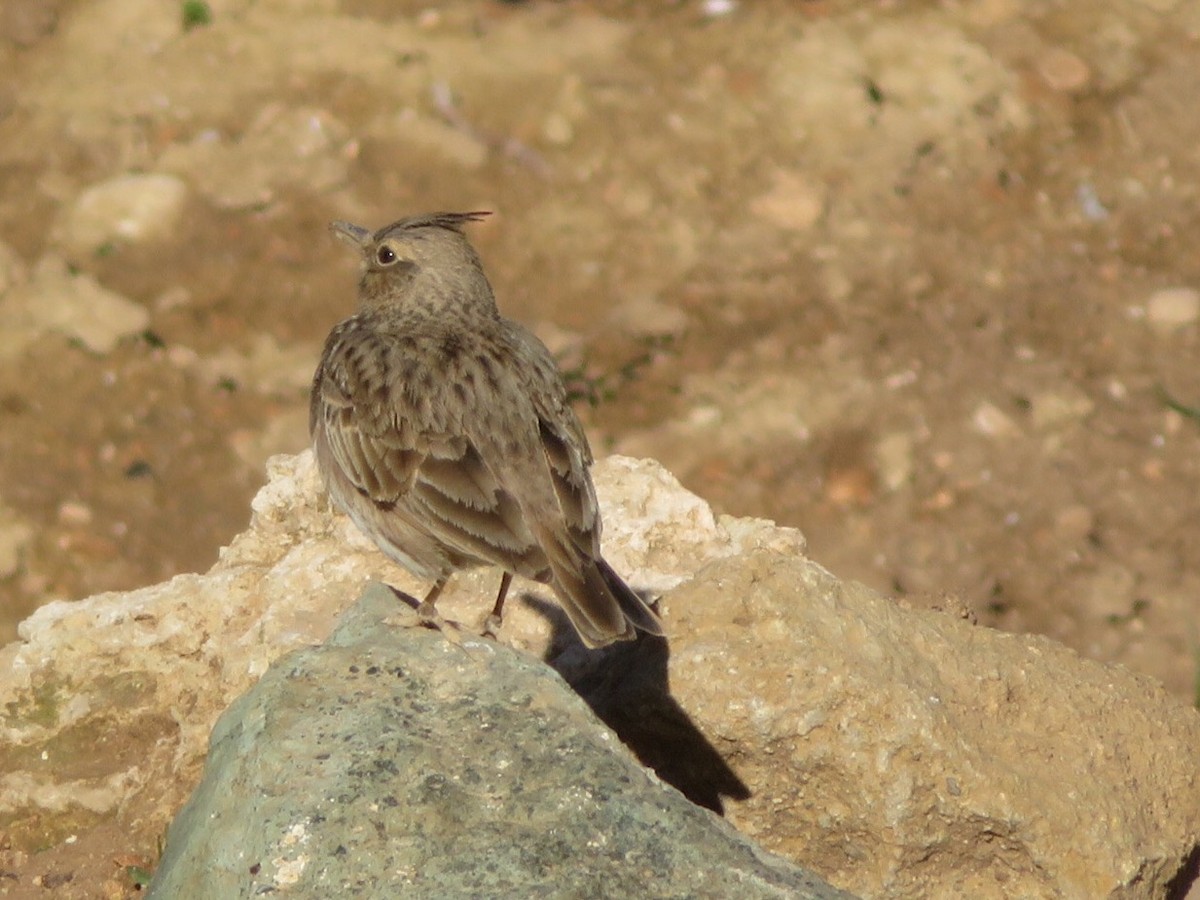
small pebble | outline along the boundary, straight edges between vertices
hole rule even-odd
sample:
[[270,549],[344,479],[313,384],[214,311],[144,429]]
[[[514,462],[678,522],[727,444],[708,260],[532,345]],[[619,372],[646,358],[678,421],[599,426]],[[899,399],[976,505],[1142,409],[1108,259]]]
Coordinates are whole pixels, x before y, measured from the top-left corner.
[[1089,67],[1079,56],[1063,48],[1056,47],[1051,49],[1040,58],[1037,63],[1038,72],[1049,87],[1057,91],[1072,93],[1080,90],[1088,84],[1091,74]]
[[551,112],[543,122],[542,132],[545,139],[550,143],[557,146],[566,146],[573,140],[575,132],[570,120],[560,112]]
[[1084,216],[1091,221],[1103,221],[1108,218],[1109,212],[1100,199],[1093,185],[1084,183],[1078,186],[1076,192],[1076,196]]
[[1082,390],[1070,385],[1064,385],[1061,390],[1050,390],[1039,393],[1031,398],[1031,421],[1035,428],[1039,430],[1061,427],[1086,418],[1094,408],[1094,403]]
[[1173,331],[1194,323],[1200,316],[1200,292],[1192,288],[1179,286],[1159,290],[1150,297],[1146,306],[1146,319],[1154,327],[1163,331]]
[[689,322],[687,314],[678,307],[663,302],[652,296],[635,295],[614,309],[610,317],[612,323],[631,334],[656,337],[680,334],[687,329]]
[[978,406],[972,416],[972,424],[979,433],[994,437],[1010,436],[1016,434],[1019,430],[1013,419],[997,407],[989,402],[984,402]]
[[880,481],[887,490],[894,491],[908,483],[912,475],[914,464],[914,449],[912,436],[905,432],[893,432],[882,437],[875,446],[874,459]]
[[66,525],[82,526],[91,523],[93,519],[93,510],[87,505],[78,501],[64,501],[59,507],[57,512],[59,521]]
[[824,211],[826,202],[824,188],[819,182],[800,173],[782,171],[775,174],[772,187],[766,192],[751,201],[750,208],[755,215],[782,229],[800,232],[809,230],[819,221]]

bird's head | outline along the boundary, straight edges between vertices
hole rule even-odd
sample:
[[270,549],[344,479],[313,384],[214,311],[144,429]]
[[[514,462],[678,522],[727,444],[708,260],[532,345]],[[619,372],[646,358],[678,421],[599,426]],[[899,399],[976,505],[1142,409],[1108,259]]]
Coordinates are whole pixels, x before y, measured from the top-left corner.
[[465,223],[479,221],[491,213],[479,211],[460,213],[432,213],[402,219],[373,232],[363,227],[342,221],[334,221],[330,226],[335,236],[354,247],[360,254],[359,300],[362,306],[398,306],[437,313],[444,311],[451,305],[461,308],[477,305],[494,312],[494,300],[478,256],[462,231]]

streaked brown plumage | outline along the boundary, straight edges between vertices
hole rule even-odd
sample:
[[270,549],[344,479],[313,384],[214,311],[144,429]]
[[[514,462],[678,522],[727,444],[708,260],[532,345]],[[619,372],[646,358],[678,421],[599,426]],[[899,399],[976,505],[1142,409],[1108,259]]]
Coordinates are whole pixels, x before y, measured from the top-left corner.
[[493,563],[505,571],[489,624],[497,627],[513,573],[550,585],[584,643],[594,647],[634,637],[637,629],[661,635],[660,620],[605,562],[600,553],[601,520],[590,475],[591,450],[549,351],[534,335],[500,315],[479,259],[463,233],[463,226],[487,213],[433,213],[404,219],[374,232],[341,221],[332,230],[362,254],[358,311],[331,331],[314,378],[309,423],[317,461],[332,498],[387,555],[417,575],[435,582],[419,609],[426,618],[436,619],[434,604],[453,571]]

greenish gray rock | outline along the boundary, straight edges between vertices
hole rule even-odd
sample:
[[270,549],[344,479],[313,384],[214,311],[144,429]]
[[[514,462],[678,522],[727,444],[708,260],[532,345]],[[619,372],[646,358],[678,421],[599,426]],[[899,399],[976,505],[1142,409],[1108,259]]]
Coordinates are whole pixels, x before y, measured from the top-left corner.
[[325,644],[284,656],[217,721],[202,783],[170,828],[166,850],[148,894],[156,900],[231,900],[279,893],[295,898],[366,897],[819,898],[850,897],[803,870],[755,846],[710,811],[700,808],[647,772],[550,668],[527,655],[463,632],[416,628],[391,590],[374,582]]

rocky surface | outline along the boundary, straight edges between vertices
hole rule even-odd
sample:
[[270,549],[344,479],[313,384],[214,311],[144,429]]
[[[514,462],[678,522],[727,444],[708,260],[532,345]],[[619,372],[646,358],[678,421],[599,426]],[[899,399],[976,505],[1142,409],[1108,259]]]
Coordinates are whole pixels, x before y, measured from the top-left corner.
[[[816,865],[832,881],[873,897],[1166,897],[1197,846],[1200,806],[1195,752],[1200,719],[1194,709],[1170,699],[1155,680],[1091,661],[1046,638],[1005,634],[969,623],[945,600],[946,610],[907,610],[855,583],[842,582],[808,560],[765,549],[710,564],[663,601],[673,630],[671,673],[676,700],[695,713],[752,793],[745,803],[731,806],[730,820],[775,852]],[[866,859],[857,836],[868,836]]]
[[214,731],[203,782],[170,829],[165,854],[147,896],[161,900],[229,900],[279,892],[294,897],[632,897],[851,898],[756,845],[648,774],[553,671],[535,658],[479,637],[448,637],[414,625],[415,617],[384,584],[374,583],[322,646],[286,655],[221,717]]
[[[1045,638],[1008,635],[972,624],[953,612],[907,608],[835,577],[803,557],[803,537],[765,521],[714,517],[707,505],[652,462],[610,458],[597,468],[609,559],[636,585],[660,592],[671,643],[645,641],[590,655],[573,643],[543,588],[525,583],[502,632],[503,642],[548,660],[645,763],[699,804],[721,810],[742,833],[840,887],[868,897],[1163,897],[1187,890],[1189,860],[1200,840],[1200,769],[1191,751],[1200,741],[1200,716],[1146,677],[1087,660]],[[21,626],[22,641],[1,651],[0,813],[8,824],[9,855],[41,852],[48,876],[62,842],[85,843],[116,822],[143,855],[199,781],[209,734],[219,714],[288,651],[324,642],[367,578],[381,578],[411,594],[423,587],[387,564],[345,519],[330,514],[308,454],[273,461],[271,483],[255,498],[253,522],[206,575],[184,576],[148,589],[46,606]],[[404,606],[397,602],[396,632],[371,635],[380,652],[417,640],[432,656],[419,677],[448,685],[505,652],[462,633],[404,635]],[[496,575],[483,570],[458,578],[445,598],[445,613],[469,626],[483,620]],[[331,687],[330,697],[353,695],[349,682]],[[465,773],[471,763],[450,758],[447,771]],[[572,700],[555,714],[580,717]]]

